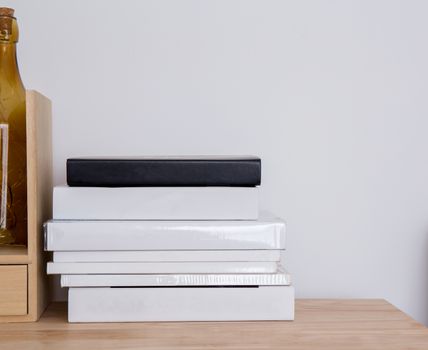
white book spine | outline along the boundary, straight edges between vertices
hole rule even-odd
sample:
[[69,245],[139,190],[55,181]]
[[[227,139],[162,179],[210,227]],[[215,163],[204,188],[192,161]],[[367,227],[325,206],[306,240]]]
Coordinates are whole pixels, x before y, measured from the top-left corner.
[[259,320],[294,320],[294,288],[290,286],[267,286],[263,287],[247,288],[243,287],[237,288],[110,288],[69,288],[68,316],[69,322],[108,322],[169,321],[236,321]]
[[257,261],[280,261],[280,250],[207,250],[203,251],[191,250],[183,250],[177,251],[172,250],[168,251],[55,251],[53,254],[53,262],[189,262],[193,262],[236,261],[244,262]]
[[190,262],[170,263],[166,262],[156,263],[153,262],[147,263],[65,263],[61,263],[47,262],[47,274],[168,274],[191,273],[276,273],[279,265],[275,262]]
[[142,187],[120,188],[84,187],[75,187],[59,186],[54,188],[53,201],[53,219],[88,220],[218,220],[258,220],[258,187]]
[[45,224],[45,249],[53,251],[97,251],[112,250],[118,251],[153,250],[255,250],[285,249],[285,223],[279,219],[262,219],[255,221],[99,221],[95,220],[89,221],[68,221],[56,220],[50,221]]
[[176,274],[154,275],[93,275],[61,275],[61,287],[130,287],[143,286],[147,287],[186,286],[259,286],[282,285],[290,285],[291,281],[290,275],[284,272],[269,274]]

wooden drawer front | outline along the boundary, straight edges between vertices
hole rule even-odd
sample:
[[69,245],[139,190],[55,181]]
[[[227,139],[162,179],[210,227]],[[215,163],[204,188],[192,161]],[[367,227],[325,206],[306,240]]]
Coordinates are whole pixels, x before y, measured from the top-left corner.
[[0,316],[19,315],[27,315],[27,265],[2,265],[0,268]]

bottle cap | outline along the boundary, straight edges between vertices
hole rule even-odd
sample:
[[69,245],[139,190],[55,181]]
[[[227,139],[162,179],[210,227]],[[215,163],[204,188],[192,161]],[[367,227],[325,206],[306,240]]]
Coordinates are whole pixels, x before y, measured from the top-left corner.
[[0,7],[0,16],[14,17],[14,9],[5,7]]
[[19,32],[17,23],[16,18],[12,15],[14,15],[14,9],[5,7],[0,7],[0,43],[14,43],[18,42]]

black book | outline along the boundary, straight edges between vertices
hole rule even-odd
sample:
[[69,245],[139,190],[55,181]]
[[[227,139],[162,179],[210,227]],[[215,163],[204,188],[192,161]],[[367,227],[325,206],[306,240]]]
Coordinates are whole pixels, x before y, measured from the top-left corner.
[[261,179],[261,159],[253,156],[237,157],[184,157],[152,157],[130,158],[72,158],[67,160],[67,182],[69,186],[90,187],[115,187],[160,186],[236,186],[247,187],[260,185]]

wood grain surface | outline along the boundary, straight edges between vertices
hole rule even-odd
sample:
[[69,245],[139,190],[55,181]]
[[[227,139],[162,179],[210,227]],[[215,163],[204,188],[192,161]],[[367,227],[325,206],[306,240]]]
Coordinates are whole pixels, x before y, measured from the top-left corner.
[[[26,96],[27,160],[27,176],[28,226],[28,247],[0,247],[0,264],[26,264],[25,269],[28,279],[25,284],[21,283],[19,288],[15,288],[17,295],[25,295],[25,312],[16,312],[12,314],[4,310],[4,306],[0,304],[0,322],[23,322],[36,321],[45,309],[49,299],[47,287],[46,262],[46,255],[43,249],[43,222],[52,217],[52,211],[51,207],[52,199],[52,126],[51,100],[36,91],[27,90]],[[4,279],[0,283],[10,283]],[[2,349],[0,338],[0,349]]]
[[27,265],[0,265],[0,316],[17,315],[27,315]]
[[76,349],[80,350],[89,349],[235,349],[316,349],[320,350],[349,349],[428,349],[428,329],[415,321],[384,300],[296,300],[296,320],[292,322],[239,322],[143,323],[81,324],[68,324],[66,317],[66,304],[62,303],[51,304],[39,322],[22,324],[3,324],[0,328],[0,350],[17,349]]

